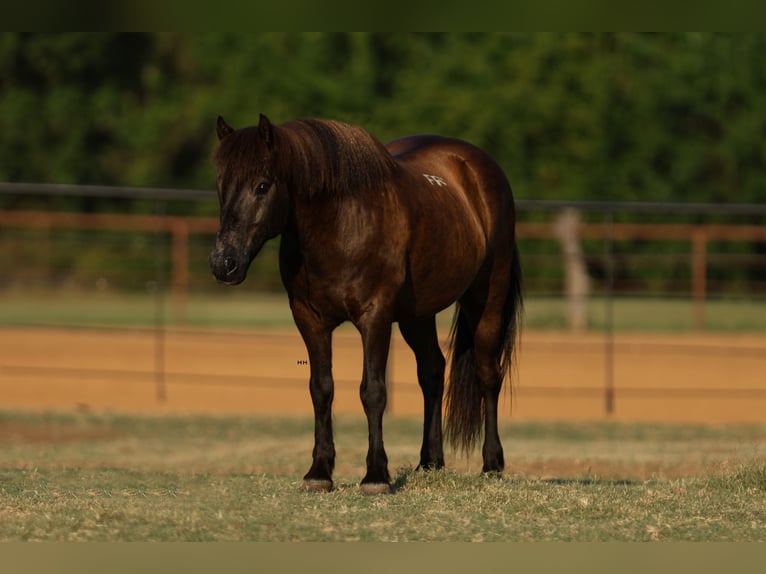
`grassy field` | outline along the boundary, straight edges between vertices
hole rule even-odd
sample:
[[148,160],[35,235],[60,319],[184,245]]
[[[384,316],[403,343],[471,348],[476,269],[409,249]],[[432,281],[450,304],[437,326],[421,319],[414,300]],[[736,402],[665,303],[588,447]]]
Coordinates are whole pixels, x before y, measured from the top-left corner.
[[386,423],[386,444],[395,480],[392,494],[374,497],[361,496],[357,484],[363,472],[366,438],[365,421],[357,417],[339,417],[336,422],[338,457],[335,491],[324,495],[300,492],[301,477],[310,462],[312,423],[309,418],[97,415],[88,413],[46,414],[0,412],[0,540],[93,541],[531,541],[766,541],[766,426],[707,426],[516,423],[502,427],[508,470],[503,477],[480,476],[478,457],[450,456],[446,472],[414,472],[419,442],[419,422],[393,418]]
[[[6,292],[0,300],[0,325],[85,325],[140,326],[156,324],[158,318],[167,324],[180,323],[197,327],[265,327],[293,325],[286,295],[282,293],[253,293],[223,289],[216,293],[189,296],[182,312],[168,296],[160,299],[152,295],[130,294],[106,291],[102,292],[59,291],[53,292]],[[686,299],[615,298],[612,307],[613,328],[618,331],[686,331],[694,329],[694,311],[692,302]],[[709,300],[705,307],[705,328],[714,331],[766,331],[766,300]],[[566,305],[563,299],[528,297],[525,303],[525,327],[536,329],[566,329]],[[602,330],[606,323],[606,305],[604,299],[592,298],[587,306],[591,329]],[[452,319],[452,309],[447,309],[439,315],[439,323],[446,331]]]

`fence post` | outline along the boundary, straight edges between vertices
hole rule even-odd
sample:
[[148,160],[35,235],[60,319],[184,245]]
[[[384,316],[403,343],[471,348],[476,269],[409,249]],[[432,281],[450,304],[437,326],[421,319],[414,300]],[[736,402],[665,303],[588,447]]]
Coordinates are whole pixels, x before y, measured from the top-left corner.
[[706,269],[707,235],[704,227],[698,225],[692,232],[692,283],[693,305],[693,320],[694,328],[698,330],[703,330],[705,326],[706,275]]
[[[153,284],[155,299],[155,345],[154,352],[155,366],[154,371],[156,400],[161,403],[165,403],[167,399],[165,380],[165,319],[163,277],[164,273],[164,245],[163,237],[166,232],[165,225],[159,225],[155,232],[155,280]],[[164,204],[157,203],[160,218],[165,219]]]
[[614,274],[613,248],[614,228],[614,214],[610,211],[606,216],[604,238],[604,248],[606,263],[605,315],[605,411],[608,416],[613,415],[615,408],[614,367],[614,337],[613,314]]
[[179,323],[185,323],[187,303],[189,274],[188,269],[189,243],[189,226],[186,220],[177,217],[172,220],[170,227],[172,234],[172,292],[174,315],[174,322]]
[[570,330],[577,332],[582,332],[586,330],[588,325],[588,310],[587,306],[589,287],[589,281],[583,251],[579,238],[580,212],[573,208],[565,208],[556,219],[553,230],[560,243],[564,259],[565,282],[568,322]]

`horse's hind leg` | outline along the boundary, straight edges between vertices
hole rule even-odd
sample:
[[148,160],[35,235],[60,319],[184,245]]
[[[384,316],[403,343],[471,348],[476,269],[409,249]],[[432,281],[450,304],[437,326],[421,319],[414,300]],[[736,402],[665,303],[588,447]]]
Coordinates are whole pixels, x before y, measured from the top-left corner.
[[415,354],[417,365],[417,374],[424,400],[424,418],[423,439],[420,457],[420,467],[425,469],[434,468],[443,468],[444,462],[442,432],[442,402],[444,387],[445,360],[439,345],[434,315],[426,319],[400,322],[399,327],[404,338]]
[[498,403],[504,375],[501,369],[501,362],[507,326],[504,322],[503,311],[510,286],[510,261],[497,256],[487,281],[476,284],[461,298],[460,305],[468,316],[473,327],[473,347],[477,381],[482,392],[484,419],[483,472],[501,472],[504,467],[504,456],[498,429]]
[[500,356],[503,335],[500,328],[499,313],[491,315],[484,314],[478,324],[475,334],[474,345],[478,383],[482,386],[484,405],[484,442],[482,451],[483,459],[483,472],[501,472],[504,467],[504,456],[498,429],[498,401],[503,379],[500,369]]

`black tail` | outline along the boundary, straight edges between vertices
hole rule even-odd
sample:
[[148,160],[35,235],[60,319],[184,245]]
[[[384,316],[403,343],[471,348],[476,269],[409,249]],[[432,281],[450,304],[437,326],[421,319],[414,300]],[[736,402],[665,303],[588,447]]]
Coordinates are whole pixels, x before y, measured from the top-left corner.
[[[453,448],[468,452],[472,450],[482,435],[484,419],[484,404],[483,395],[477,378],[473,339],[473,331],[464,312],[458,303],[451,331],[451,361],[449,381],[446,400],[446,435]],[[501,380],[509,379],[512,384],[511,367],[515,352],[517,337],[520,330],[523,311],[522,276],[518,249],[515,245],[513,256],[510,287],[502,311],[502,331],[504,335],[499,362]]]

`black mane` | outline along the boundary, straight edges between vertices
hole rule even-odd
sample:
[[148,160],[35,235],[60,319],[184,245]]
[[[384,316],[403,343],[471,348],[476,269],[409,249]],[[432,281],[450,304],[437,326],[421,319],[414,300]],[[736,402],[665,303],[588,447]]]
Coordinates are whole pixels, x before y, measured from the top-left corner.
[[337,121],[314,119],[299,119],[274,127],[274,148],[271,153],[262,140],[258,128],[253,127],[237,130],[224,139],[213,157],[214,163],[223,177],[236,179],[243,182],[258,174],[289,182],[296,192],[313,197],[321,195],[346,197],[384,188],[396,167],[396,162],[384,146],[363,128]]

